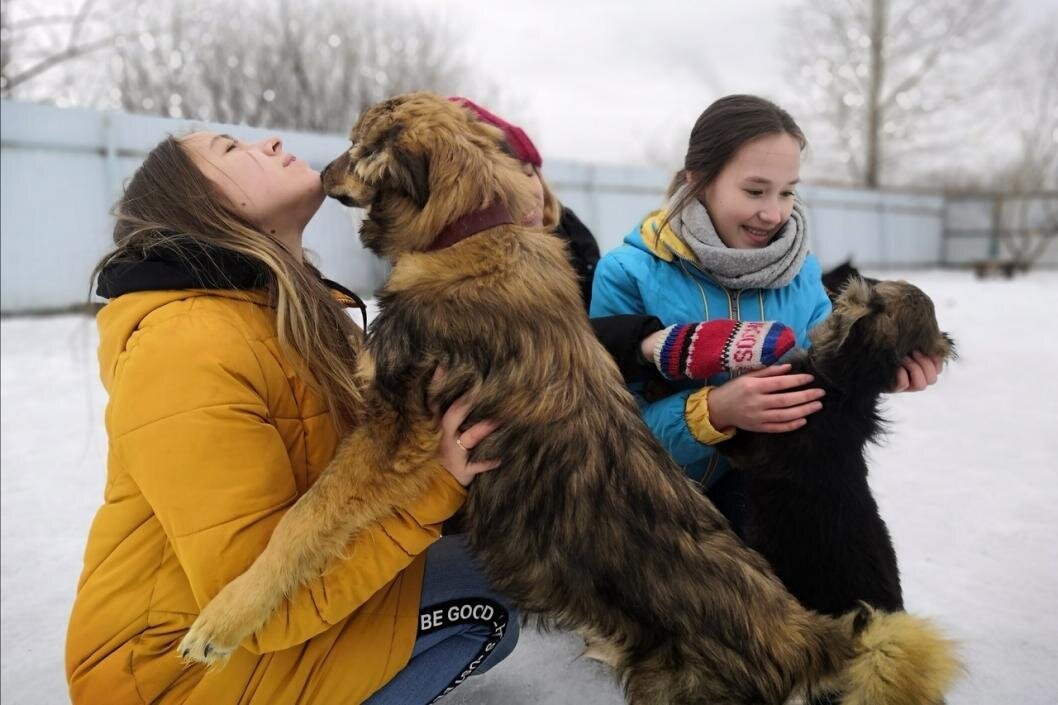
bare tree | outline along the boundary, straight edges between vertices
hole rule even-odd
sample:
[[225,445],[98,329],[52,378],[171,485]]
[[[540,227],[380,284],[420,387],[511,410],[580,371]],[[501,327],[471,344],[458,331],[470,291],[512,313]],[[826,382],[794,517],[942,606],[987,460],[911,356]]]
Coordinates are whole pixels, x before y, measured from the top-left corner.
[[[56,34],[61,30],[81,55],[93,51],[92,62],[61,61],[35,90],[55,96],[57,84],[74,86],[67,102],[151,114],[327,132],[345,132],[363,107],[400,92],[425,89],[446,93],[466,93],[487,101],[496,101],[496,89],[480,79],[461,55],[458,33],[433,16],[400,6],[360,0],[262,0],[252,3],[225,0],[82,0],[77,13],[87,19],[107,18],[108,33],[95,33],[90,43],[73,41],[84,32],[73,27],[76,16],[40,17],[56,24],[49,38],[38,35],[23,47],[62,53]],[[43,71],[19,80],[26,83]],[[25,85],[22,94],[33,98]]]
[[1003,104],[1007,111],[1005,125],[1016,138],[1018,148],[1015,156],[1007,168],[999,170],[996,176],[995,188],[1024,193],[1046,189],[1058,191],[1058,12],[1052,21],[1022,36],[1007,68],[1003,89]]
[[11,57],[11,41],[12,33],[9,27],[9,0],[0,0],[0,94],[6,93],[6,88],[9,82],[8,74]]
[[[0,0],[0,41],[3,47],[0,63],[0,96],[36,98],[41,96],[30,84],[40,84],[43,77],[50,73],[54,77],[59,69],[109,51],[120,36],[123,16],[131,10],[131,3],[127,0],[75,0],[47,5],[14,0]],[[46,88],[54,94],[57,81],[53,80]]]
[[1058,14],[1055,21],[1037,29],[1019,42],[1019,50],[1012,58],[1009,74],[1011,78],[1006,86],[1008,96],[1006,104],[1012,112],[1012,124],[1019,143],[1019,150],[1007,168],[1000,170],[995,176],[994,186],[1005,194],[997,204],[998,235],[1005,249],[1021,269],[1028,269],[1058,237]]
[[815,0],[801,3],[789,12],[784,54],[791,69],[791,84],[796,87],[798,114],[806,124],[824,167],[830,174],[842,167],[851,181],[872,187],[906,178],[927,159],[935,159],[946,150],[975,136],[973,118],[975,109],[987,100],[998,68],[994,46],[1005,37],[1006,3],[998,0]]

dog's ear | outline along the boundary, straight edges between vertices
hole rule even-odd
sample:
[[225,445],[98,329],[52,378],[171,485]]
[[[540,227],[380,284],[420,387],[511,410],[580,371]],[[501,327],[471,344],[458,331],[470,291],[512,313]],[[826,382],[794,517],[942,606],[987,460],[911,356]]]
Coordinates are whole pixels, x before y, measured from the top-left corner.
[[424,208],[430,197],[429,174],[429,163],[427,157],[413,154],[400,144],[400,138],[404,131],[404,126],[396,123],[380,134],[369,144],[363,145],[355,169],[357,175],[366,185],[383,192],[394,189],[401,192],[414,202],[420,210]]
[[835,306],[835,310],[839,308],[848,316],[856,320],[869,313],[876,308],[878,302],[873,302],[873,290],[870,281],[860,276],[851,276],[842,288],[838,301]]
[[392,151],[392,157],[394,164],[394,174],[403,189],[420,210],[424,209],[430,198],[429,169],[429,159],[423,155],[413,155],[407,151],[393,146]]
[[851,277],[835,300],[832,313],[826,320],[811,331],[810,336],[813,348],[821,354],[837,351],[845,342],[858,321],[879,310],[880,302],[874,297],[871,285],[861,277]]

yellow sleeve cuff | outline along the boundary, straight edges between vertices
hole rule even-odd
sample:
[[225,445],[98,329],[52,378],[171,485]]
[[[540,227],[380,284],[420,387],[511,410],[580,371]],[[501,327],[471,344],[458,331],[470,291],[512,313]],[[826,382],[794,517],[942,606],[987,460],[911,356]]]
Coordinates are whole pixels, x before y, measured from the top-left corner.
[[736,433],[734,427],[724,430],[718,430],[714,428],[709,419],[708,396],[713,388],[707,386],[689,396],[686,403],[684,416],[689,429],[696,440],[705,445],[713,445],[731,438]]
[[462,507],[468,493],[440,463],[434,462],[428,471],[431,475],[431,484],[424,496],[402,508],[423,527],[437,527],[456,513]]

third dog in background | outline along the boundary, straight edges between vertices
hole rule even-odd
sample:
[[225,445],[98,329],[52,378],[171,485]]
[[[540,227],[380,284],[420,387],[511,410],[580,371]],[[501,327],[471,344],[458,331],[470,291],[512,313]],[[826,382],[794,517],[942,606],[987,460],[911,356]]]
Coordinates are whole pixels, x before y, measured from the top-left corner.
[[832,302],[835,301],[838,296],[848,283],[854,279],[861,278],[870,283],[876,282],[876,280],[863,277],[859,271],[852,263],[851,258],[822,274],[822,281],[828,295]]

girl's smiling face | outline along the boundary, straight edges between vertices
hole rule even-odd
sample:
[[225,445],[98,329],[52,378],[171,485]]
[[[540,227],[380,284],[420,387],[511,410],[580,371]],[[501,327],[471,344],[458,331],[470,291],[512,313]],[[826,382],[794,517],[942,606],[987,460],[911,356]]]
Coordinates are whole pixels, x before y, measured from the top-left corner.
[[698,199],[705,205],[720,238],[728,247],[736,249],[753,249],[767,246],[789,218],[794,204],[794,188],[799,179],[801,146],[795,137],[786,133],[777,133],[760,137],[744,144],[724,166],[716,178],[699,192]]

